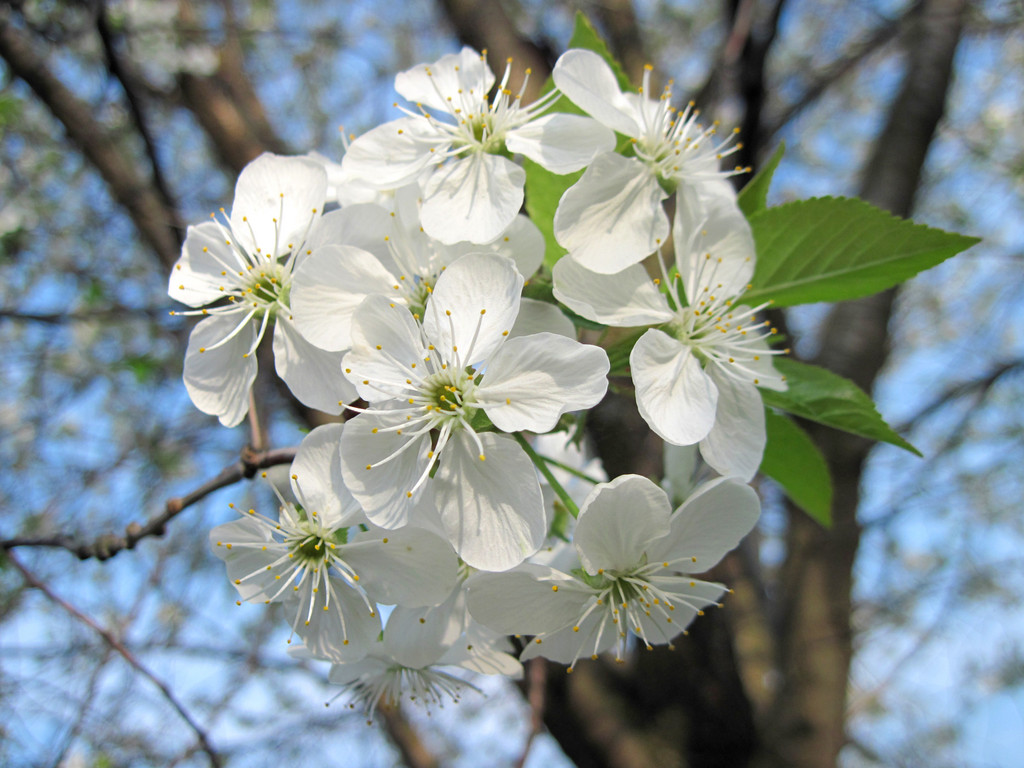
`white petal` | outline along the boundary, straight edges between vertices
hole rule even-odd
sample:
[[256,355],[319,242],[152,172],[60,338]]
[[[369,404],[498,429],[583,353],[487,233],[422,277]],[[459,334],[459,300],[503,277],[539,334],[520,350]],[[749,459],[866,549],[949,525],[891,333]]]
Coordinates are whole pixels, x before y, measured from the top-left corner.
[[507,573],[478,573],[466,581],[467,605],[474,620],[495,631],[505,634],[538,634],[552,632],[570,625],[578,619],[591,596],[590,592],[579,588],[579,582],[569,575],[545,566],[525,564]]
[[[378,638],[371,646],[370,652],[363,658],[345,662],[332,664],[328,673],[328,682],[337,685],[345,686],[360,680],[377,680],[387,677],[394,662],[383,650],[382,643]],[[303,647],[289,649],[289,655],[300,658],[316,658],[305,652]]]
[[427,234],[443,243],[450,244],[462,241],[477,243],[489,243],[501,235],[513,221],[519,212],[524,198],[525,171],[506,158],[475,151],[435,169],[425,185],[421,221]]
[[520,563],[540,548],[547,532],[541,491],[534,466],[520,446],[510,437],[493,433],[479,434],[480,448],[469,434],[463,431],[452,437],[444,451],[434,480],[436,499],[449,539],[463,560],[472,567],[492,571],[506,570]]
[[214,553],[225,562],[228,577],[244,601],[261,603],[268,601],[279,591],[280,583],[275,577],[282,569],[267,570],[280,557],[281,551],[276,547],[267,527],[250,518],[241,518],[216,527],[209,533],[209,540]]
[[759,359],[743,361],[745,366],[756,374],[753,382],[755,386],[778,391],[786,391],[788,387],[785,377],[776,370],[773,363],[776,356],[768,353],[769,347],[767,343],[762,340],[753,345],[755,353],[760,349]]
[[323,412],[336,415],[342,412],[344,403],[348,403],[356,399],[355,387],[342,375],[341,368],[342,353],[323,350],[307,341],[290,320],[280,315],[276,321],[274,335],[275,370],[295,397],[305,405]]
[[631,137],[641,136],[642,129],[638,122],[636,110],[623,95],[613,72],[605,60],[596,53],[581,49],[573,49],[564,53],[556,63],[552,76],[557,88],[574,103],[601,123],[613,130]]
[[343,357],[341,370],[355,385],[360,396],[370,402],[380,402],[400,395],[409,389],[405,379],[411,379],[416,367],[421,365],[426,352],[421,342],[419,327],[407,308],[382,296],[373,295],[366,298],[354,313],[351,328],[352,350]]
[[589,495],[581,508],[574,536],[574,541],[584,568],[592,575],[600,570],[626,570],[638,566],[650,543],[668,533],[671,506],[664,491],[648,479],[637,475],[623,475],[608,483],[598,485]]
[[[324,610],[328,590],[323,584],[315,595],[308,589],[301,589],[285,606],[285,616],[291,621],[295,621],[294,631],[303,639],[306,652],[312,657],[341,663],[355,661],[364,657],[374,646],[381,627],[378,612],[369,610],[359,595],[338,577],[330,576],[330,601],[329,610]],[[310,611],[310,597],[314,601]],[[309,624],[304,622],[309,615]]]
[[351,347],[351,321],[355,310],[368,294],[394,295],[399,300],[397,281],[373,255],[359,248],[343,245],[325,245],[314,250],[296,269],[291,283],[290,304],[295,324],[305,338],[322,349],[337,352]]
[[760,503],[755,491],[743,482],[733,478],[718,478],[700,486],[672,516],[670,534],[652,547],[651,556],[653,560],[687,560],[675,570],[690,573],[705,572],[719,562],[725,553],[736,547],[739,542],[755,525],[760,514]]
[[395,90],[409,101],[422,104],[443,112],[451,112],[462,104],[464,99],[468,98],[478,103],[485,99],[496,79],[482,55],[470,47],[463,47],[459,54],[447,54],[430,65],[420,64],[398,74],[395,79]]
[[213,345],[221,341],[232,332],[245,315],[240,313],[207,317],[194,328],[190,336],[184,362],[184,383],[194,405],[202,412],[217,416],[223,426],[231,427],[239,424],[248,411],[250,390],[257,373],[256,354],[248,354],[256,338],[256,329],[253,321],[248,322],[231,340],[212,350]]
[[199,307],[221,299],[224,295],[223,287],[236,285],[239,279],[238,272],[244,269],[232,247],[225,242],[224,229],[213,222],[207,222],[194,226],[189,226],[181,255],[171,272],[168,283],[168,296],[193,307]]
[[[430,441],[428,434],[413,438],[382,430],[403,417],[393,417],[390,421],[374,415],[363,414],[347,422],[341,443],[341,463],[343,477],[346,485],[374,524],[389,529],[399,528],[415,520],[419,493],[410,498],[408,494],[419,479],[427,466]],[[384,464],[368,469],[372,465],[395,453],[411,439],[418,443],[408,448],[400,455]],[[420,493],[431,483],[427,482],[421,489]]]
[[563,413],[592,407],[602,399],[607,389],[608,358],[603,349],[550,333],[540,333],[508,340],[489,360],[482,382],[476,391],[478,400],[495,426],[506,432],[525,430],[545,432],[553,428]]
[[674,316],[665,298],[642,265],[636,264],[614,274],[600,274],[584,267],[571,257],[559,259],[553,268],[554,296],[573,311],[588,319],[608,325],[624,327],[658,324],[670,321]]
[[510,259],[492,254],[472,254],[462,257],[448,267],[438,280],[426,306],[423,325],[427,336],[441,352],[443,358],[467,366],[488,359],[505,338],[503,334],[511,330],[519,310],[520,295],[524,280]]
[[342,547],[341,556],[360,577],[359,583],[373,600],[385,604],[396,604],[413,607],[439,604],[449,596],[455,586],[457,578],[457,560],[450,543],[429,532],[418,528],[407,527],[392,531],[374,529],[358,534],[349,544]]
[[601,273],[615,273],[655,252],[668,238],[669,224],[661,203],[667,196],[655,176],[639,160],[610,153],[598,157],[588,168],[580,180],[563,194],[554,218],[554,232],[557,242],[568,250],[571,256],[588,268]]
[[688,445],[697,442],[705,437],[714,424],[718,393],[715,384],[705,373],[690,348],[658,330],[650,329],[638,340],[629,356],[638,410],[653,431],[668,442],[678,445]]
[[408,668],[418,669],[437,664],[461,633],[460,622],[453,622],[449,602],[441,606],[430,608],[408,608],[401,606],[396,607],[388,618],[384,633],[384,649],[398,663]]
[[[542,638],[540,643],[535,639],[524,650],[520,657],[524,662],[532,658],[541,657],[549,659],[557,663],[569,665],[582,658],[588,658],[593,654],[599,654],[609,649],[617,638],[617,634],[605,628],[599,633],[604,623],[598,619],[599,614],[595,613],[578,624],[579,630],[575,629],[576,623]],[[583,614],[581,610],[577,617]]]
[[750,227],[738,206],[732,186],[727,180],[721,179],[695,186],[681,186],[677,193],[677,210],[673,230],[677,267],[682,275],[689,304],[695,305],[698,297],[706,288],[722,296],[735,296],[743,292],[753,275],[755,266],[755,247]]
[[312,229],[306,243],[307,250],[314,250],[325,245],[341,245],[354,246],[370,253],[385,262],[388,257],[387,237],[394,229],[392,216],[386,208],[376,204],[357,204],[326,213]]
[[696,618],[700,609],[713,605],[726,590],[722,585],[684,577],[659,577],[651,580],[658,586],[676,597],[670,602],[676,608],[667,615],[653,612],[650,616],[640,615],[642,635],[653,645],[669,643]]
[[514,338],[532,335],[537,333],[550,332],[571,339],[575,341],[577,335],[575,327],[570,319],[555,305],[547,302],[522,297],[520,301],[520,310],[513,327],[508,338]]
[[446,254],[443,260],[444,265],[450,263],[460,256],[471,253],[495,253],[512,259],[523,278],[529,278],[539,269],[544,257],[545,245],[542,233],[528,217],[521,214],[515,218],[510,226],[495,240],[486,244],[478,244],[466,242],[458,243],[448,246],[436,246],[438,251]]
[[522,679],[523,673],[522,664],[508,653],[485,647],[481,648],[474,642],[471,650],[461,645],[455,646],[440,659],[442,664],[456,665],[477,674],[492,675],[502,675],[514,680]]
[[720,371],[717,366],[709,366],[708,373],[714,381],[719,393],[714,427],[699,445],[701,455],[708,464],[721,475],[734,476],[746,482],[752,479],[760,466],[766,442],[764,407],[759,393],[754,385],[738,381]]
[[295,494],[307,512],[317,513],[325,526],[332,528],[351,524],[354,519],[362,517],[362,510],[345,486],[341,473],[340,454],[340,441],[345,426],[341,424],[327,424],[312,430],[302,441],[290,468],[291,484]]
[[342,163],[345,172],[378,189],[394,189],[415,181],[425,169],[443,160],[443,151],[451,141],[437,132],[426,119],[418,117],[405,117],[379,126],[355,139],[347,150]]
[[247,165],[240,174],[236,184],[230,220],[233,235],[241,246],[250,253],[258,252],[277,258],[302,242],[311,225],[322,212],[326,197],[327,175],[322,165],[305,157],[287,157],[264,153]]
[[558,113],[552,113],[534,120],[506,134],[506,146],[510,152],[522,154],[553,173],[564,174],[579,170],[588,165],[597,155],[615,150],[615,137],[613,132],[595,120],[583,116]]

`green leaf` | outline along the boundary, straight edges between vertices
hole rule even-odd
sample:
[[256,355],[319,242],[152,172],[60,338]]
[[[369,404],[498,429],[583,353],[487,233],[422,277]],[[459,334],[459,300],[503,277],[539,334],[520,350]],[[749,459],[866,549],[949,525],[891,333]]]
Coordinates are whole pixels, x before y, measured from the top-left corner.
[[567,251],[559,245],[555,239],[553,229],[553,218],[562,194],[582,176],[583,171],[562,175],[554,174],[528,159],[524,159],[524,167],[526,172],[525,193],[525,206],[530,219],[540,229],[545,241],[545,254],[544,263],[550,270]]
[[889,427],[876,410],[872,399],[852,381],[820,367],[782,358],[774,361],[776,369],[786,377],[788,388],[784,393],[766,389],[760,390],[765,404],[836,429],[898,446],[921,457],[920,452]]
[[979,242],[978,238],[949,233],[901,219],[858,199],[825,197],[794,202],[766,209],[751,216],[750,221],[757,249],[757,263],[751,290],[744,295],[744,303],[755,304],[771,299],[778,306],[858,298],[876,293],[891,287]]
[[[562,194],[582,176],[583,170],[562,176],[555,174],[524,158],[524,168],[526,172],[525,207],[531,219],[539,228],[545,239],[545,265],[550,269],[567,251],[558,244],[553,235],[553,217]],[[612,69],[621,88],[627,91],[633,90],[621,66],[613,57],[604,41],[582,12],[577,12],[574,31],[569,43],[569,48],[579,48],[593,51],[606,60]],[[562,95],[548,111],[584,115],[583,111]],[[550,76],[540,92],[545,95],[555,87]],[[622,143],[628,147],[628,139]]]
[[607,61],[611,68],[621,89],[626,92],[633,91],[633,87],[619,62],[614,58],[603,39],[582,12],[577,11],[573,35],[569,42],[569,48],[578,48],[590,50],[598,54]]
[[767,196],[773,176],[784,154],[785,146],[784,141],[779,146],[768,161],[738,194],[738,205],[747,218],[767,207]]
[[825,458],[806,432],[790,419],[766,409],[767,443],[760,471],[777,482],[789,498],[815,520],[827,527],[831,525],[831,506],[833,491],[828,467]]

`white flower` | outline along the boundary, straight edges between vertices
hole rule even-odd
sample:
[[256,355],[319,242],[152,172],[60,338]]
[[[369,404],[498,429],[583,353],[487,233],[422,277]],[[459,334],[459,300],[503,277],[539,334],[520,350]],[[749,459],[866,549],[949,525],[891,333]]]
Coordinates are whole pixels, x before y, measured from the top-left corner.
[[326,425],[311,432],[303,441],[291,466],[291,486],[298,503],[294,504],[279,496],[280,508],[277,521],[250,510],[240,519],[214,528],[209,535],[216,554],[226,562],[228,574],[243,600],[262,603],[286,602],[292,629],[301,636],[310,655],[337,661],[362,657],[379,632],[380,623],[375,603],[402,603],[414,606],[434,605],[447,598],[457,578],[456,559],[448,543],[424,530],[383,531],[366,525],[362,511],[344,486],[340,473],[339,447],[344,425]]
[[574,311],[594,321],[620,327],[654,325],[636,343],[629,358],[639,411],[653,430],[667,442],[677,445],[699,444],[702,456],[718,472],[750,480],[759,468],[765,444],[764,410],[757,386],[785,390],[784,378],[775,371],[770,358],[779,351],[769,350],[766,339],[773,333],[766,323],[756,323],[755,313],[768,305],[741,307],[742,295],[754,270],[754,247],[749,225],[732,201],[731,193],[724,182],[698,190],[680,190],[674,237],[678,262],[670,274],[662,267],[664,281],[651,281],[642,265],[634,265],[613,276],[595,273],[566,257],[554,266],[555,296]]
[[690,103],[681,113],[671,106],[671,83],[658,99],[650,98],[650,66],[646,67],[640,94],[622,93],[610,66],[595,52],[573,49],[560,56],[552,75],[557,87],[574,103],[604,125],[632,139],[633,157],[609,154],[596,158],[580,180],[563,195],[554,219],[555,238],[578,262],[599,273],[615,273],[657,251],[669,234],[669,223],[661,203],[680,186],[700,186],[740,172],[742,168],[721,172],[718,161],[743,146],[732,143],[735,133],[717,144],[714,138],[717,127],[703,128],[697,121],[699,112]]
[[191,307],[213,306],[177,314],[205,316],[192,331],[185,357],[184,383],[198,410],[217,416],[224,426],[234,426],[244,418],[249,406],[249,392],[257,372],[256,349],[273,320],[275,369],[300,402],[332,414],[341,412],[340,402],[352,400],[355,395],[347,381],[337,373],[341,355],[319,349],[304,338],[293,325],[289,301],[293,269],[302,256],[320,218],[327,183],[324,168],[309,159],[263,154],[244,168],[237,181],[230,218],[221,209],[221,219],[189,227],[182,254],[171,273],[168,294]]
[[491,254],[470,254],[456,261],[441,276],[428,300],[421,327],[407,309],[381,296],[370,296],[356,309],[352,326],[352,349],[343,359],[343,370],[370,407],[350,422],[341,443],[344,480],[373,523],[388,528],[401,526],[434,508],[434,495],[444,529],[461,557],[472,566],[497,571],[521,562],[541,545],[547,529],[540,489],[533,463],[513,438],[488,430],[549,432],[563,413],[594,406],[605,394],[608,363],[605,351],[550,332],[508,338],[518,312],[523,279],[509,259]]
[[361,706],[371,719],[377,706],[394,707],[404,698],[423,708],[442,707],[446,698],[458,703],[464,688],[476,688],[462,675],[467,671],[479,674],[500,674],[516,679],[522,677],[522,665],[507,652],[512,649],[507,638],[477,625],[465,611],[465,594],[460,584],[441,606],[423,609],[396,608],[390,615],[380,640],[375,643],[366,657],[356,662],[335,664],[330,670],[329,681],[342,686],[352,695],[351,707]]
[[476,245],[465,242],[447,245],[430,238],[419,224],[419,186],[411,185],[396,191],[391,211],[374,204],[354,205],[325,215],[319,229],[321,241],[296,270],[292,284],[291,303],[296,325],[309,340],[326,350],[346,350],[350,347],[352,314],[367,295],[378,294],[410,308],[416,317],[421,317],[428,297],[441,273],[448,265],[469,252],[497,253],[512,258],[521,274],[528,278],[541,265],[544,249],[543,238],[537,227],[524,216],[517,216],[507,230],[490,245]]
[[584,167],[595,155],[614,148],[613,133],[588,117],[560,114],[541,116],[559,96],[553,91],[527,107],[520,104],[529,69],[518,95],[509,91],[510,63],[492,101],[487,97],[496,79],[482,56],[468,47],[428,65],[414,67],[396,76],[395,89],[404,97],[417,105],[417,110],[403,109],[408,116],[379,126],[353,141],[342,162],[346,172],[381,189],[397,188],[416,180],[427,170],[424,189],[423,226],[427,233],[441,242],[490,242],[509,226],[522,206],[525,172],[504,155],[518,152],[555,173],[568,173]]
[[720,478],[700,486],[673,515],[666,493],[644,477],[629,474],[596,487],[581,507],[574,538],[580,566],[568,573],[548,566],[525,564],[501,574],[478,573],[467,581],[469,611],[476,620],[500,633],[536,635],[521,656],[523,660],[539,655],[572,666],[583,656],[595,657],[614,646],[616,660],[623,660],[631,632],[646,646],[669,643],[707,606],[715,603],[726,587],[691,577],[712,567],[752,529],[761,511],[757,495],[750,487],[734,479]]

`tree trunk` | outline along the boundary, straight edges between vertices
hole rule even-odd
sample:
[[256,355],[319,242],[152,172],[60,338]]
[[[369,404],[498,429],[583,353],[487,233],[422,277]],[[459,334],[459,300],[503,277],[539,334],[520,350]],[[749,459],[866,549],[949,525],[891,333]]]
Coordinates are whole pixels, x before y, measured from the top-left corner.
[[[824,768],[834,766],[845,741],[845,707],[852,648],[851,620],[853,569],[861,530],[857,518],[862,470],[872,443],[844,434],[819,428],[812,430],[830,465],[834,481],[833,526],[826,531],[797,510],[789,510],[788,552],[779,591],[782,601],[779,663],[784,683],[774,708],[774,722],[766,733],[775,765],[791,768]],[[901,90],[890,107],[886,126],[877,140],[862,178],[861,197],[904,217],[911,211],[926,154],[942,115],[951,78],[954,56],[964,21],[965,0],[931,0],[922,4],[920,15],[907,36],[908,60]],[[817,363],[853,380],[869,392],[888,353],[888,325],[895,294],[891,291],[835,306],[827,319]]]

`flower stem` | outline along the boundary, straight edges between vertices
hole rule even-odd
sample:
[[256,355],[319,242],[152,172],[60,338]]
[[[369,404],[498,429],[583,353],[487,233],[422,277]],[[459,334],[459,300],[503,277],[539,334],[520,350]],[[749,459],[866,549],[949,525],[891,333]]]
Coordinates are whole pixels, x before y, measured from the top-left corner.
[[542,455],[537,455],[546,463],[557,467],[570,474],[594,485],[600,484],[602,481],[587,474],[558,460]]
[[579,509],[573,500],[553,475],[547,464],[547,460],[539,455],[521,433],[516,432],[511,435],[521,446],[552,488],[573,517],[577,518],[579,514]]

